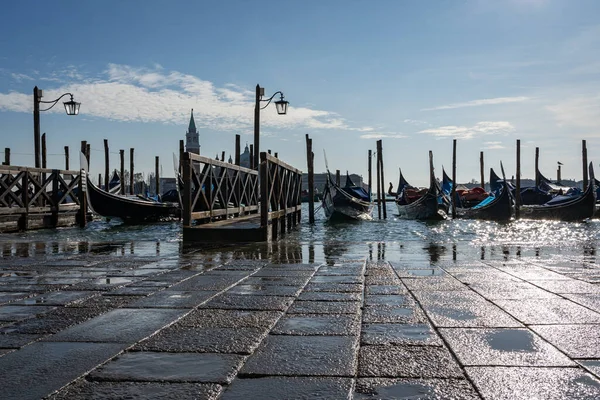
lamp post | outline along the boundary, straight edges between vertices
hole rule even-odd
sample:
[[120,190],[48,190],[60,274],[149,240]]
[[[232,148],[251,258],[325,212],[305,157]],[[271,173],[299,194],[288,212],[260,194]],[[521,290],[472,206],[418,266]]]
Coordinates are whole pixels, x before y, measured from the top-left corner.
[[[253,164],[255,169],[259,169],[259,153],[260,155],[259,146],[260,120],[260,111],[268,106],[276,95],[280,94],[280,100],[274,102],[276,106],[277,112],[280,115],[286,115],[289,102],[284,100],[284,94],[280,91],[275,92],[269,99],[263,99],[264,93],[264,88],[257,84],[256,87],[255,107],[254,124],[254,145]],[[261,102],[265,102],[268,103],[261,108]]]
[[[35,168],[41,168],[40,157],[40,111],[48,111],[56,105],[61,98],[67,95],[70,95],[70,101],[63,102],[67,115],[78,115],[80,106],[80,103],[73,101],[73,94],[69,93],[70,92],[65,93],[56,99],[51,101],[42,101],[43,91],[36,86],[33,88],[34,111],[33,110],[34,118],[34,133],[35,155]],[[42,109],[40,110],[40,103],[51,104],[48,108]]]

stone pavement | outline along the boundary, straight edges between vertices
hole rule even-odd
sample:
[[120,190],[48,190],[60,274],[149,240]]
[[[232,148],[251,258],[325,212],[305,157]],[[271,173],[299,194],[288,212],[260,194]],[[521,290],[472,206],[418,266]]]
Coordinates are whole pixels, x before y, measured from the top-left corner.
[[0,398],[5,399],[152,399],[525,399],[600,399],[600,269],[593,263],[543,261],[525,257],[515,260],[429,262],[408,257],[401,261],[349,259],[328,263],[273,263],[262,260],[227,260],[187,257],[116,257],[90,254],[66,258],[0,258]]

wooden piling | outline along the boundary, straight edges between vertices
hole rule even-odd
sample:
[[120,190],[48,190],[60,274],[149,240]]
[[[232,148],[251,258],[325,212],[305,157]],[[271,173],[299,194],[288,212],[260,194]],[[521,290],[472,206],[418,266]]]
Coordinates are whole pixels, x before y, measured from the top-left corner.
[[225,162],[225,151],[222,151],[221,156],[221,161],[224,162]]
[[540,181],[540,177],[538,172],[539,170],[539,147],[536,147],[535,150],[535,187],[538,188],[539,188],[541,182]]
[[480,153],[480,176],[481,188],[485,189],[485,185],[484,168],[484,154],[482,150]]
[[378,150],[377,150],[379,157],[378,157],[380,165],[381,184],[381,188],[382,192],[381,198],[383,213],[383,219],[387,219],[387,213],[386,200],[385,202],[386,196],[385,189],[384,166],[382,146],[382,140],[378,140]]
[[41,146],[42,168],[46,168],[47,166],[47,154],[46,137],[46,133],[43,133],[41,137]]
[[[155,177],[156,193],[157,197],[160,193],[160,189],[159,170],[159,156],[156,156],[155,159]],[[224,151],[223,154],[224,156]]]
[[583,174],[583,190],[585,191],[587,188],[589,183],[588,168],[587,153],[587,149],[586,140],[582,140],[582,152]]
[[379,160],[380,155],[379,148],[379,141],[377,141],[376,154],[376,172],[377,194],[377,201],[378,215],[378,219],[381,219],[382,215],[382,198],[381,194],[382,190],[381,183],[381,170]]
[[67,170],[71,169],[69,167],[69,146],[64,146],[65,158],[65,169]]
[[252,143],[249,147],[250,155],[250,169],[257,169],[257,168],[254,164],[255,160],[254,153],[254,146]]
[[130,195],[134,195],[134,148],[130,148]]
[[102,180],[102,175],[100,172],[98,175],[98,184],[100,187]]
[[560,185],[561,179],[561,166],[559,163],[557,170],[557,183],[559,183]]
[[314,219],[314,176],[312,150],[312,139],[310,139],[308,134],[305,135],[306,140],[307,156],[308,184],[308,204],[309,212],[308,210],[309,222],[310,224],[314,224],[315,220]]
[[5,153],[4,161],[3,165],[10,165],[10,148],[5,148],[4,155]]
[[521,195],[520,191],[521,189],[521,158],[520,160],[521,150],[520,141],[518,138],[517,142],[516,155],[516,184],[515,195],[516,193],[515,200],[515,219],[519,219],[520,215]]
[[235,139],[235,160],[234,158],[235,165],[240,166],[240,157],[241,153],[240,136],[239,134],[236,134]]
[[372,193],[372,150],[368,150],[368,191],[370,197]]
[[104,138],[104,143],[105,163],[105,169],[104,186],[104,190],[109,191],[110,174],[109,157],[109,151],[108,140]]
[[124,195],[125,193],[124,169],[124,149],[120,149],[119,151],[120,157],[120,194]]
[[[86,226],[87,218],[87,197],[85,193],[87,190],[87,184],[83,184],[87,182],[87,177],[86,179],[83,175],[79,181],[78,188],[78,198],[80,206],[79,211],[76,218],[77,218],[78,225],[82,228]],[[81,145],[80,150],[84,155],[87,148],[87,141],[81,141]]]
[[40,107],[41,93],[38,93],[38,88],[36,85],[33,90],[34,106],[34,112],[33,110],[34,118],[34,158],[35,168],[40,168],[41,164],[40,155]]
[[457,182],[456,171],[456,157],[457,143],[457,139],[454,139],[453,142],[452,165],[452,177],[453,183],[451,191],[452,218],[455,219],[456,217],[456,201],[455,203],[456,195],[456,186]]

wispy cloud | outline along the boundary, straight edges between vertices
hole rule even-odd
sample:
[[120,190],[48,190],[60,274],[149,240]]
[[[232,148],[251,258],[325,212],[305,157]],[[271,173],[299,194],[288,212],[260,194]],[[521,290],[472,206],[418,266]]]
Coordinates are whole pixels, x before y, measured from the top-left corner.
[[361,139],[374,139],[391,138],[398,139],[405,138],[408,136],[400,134],[384,133],[372,133],[370,134],[365,134],[360,136]]
[[[62,86],[44,88],[44,99],[50,100],[66,92],[74,93],[76,101],[81,101],[81,115],[120,121],[154,122],[179,124],[186,123],[189,116],[189,109],[194,108],[197,126],[224,131],[251,132],[253,123],[254,91],[228,83],[219,88],[211,82],[199,78],[195,76],[175,71],[166,71],[160,65],[149,68],[140,68],[124,65],[110,64],[100,77],[89,77],[72,66],[58,73],[52,73],[45,78],[50,81],[61,80]],[[289,129],[299,127],[328,130],[332,129],[367,132],[374,128],[357,126],[334,112],[290,105],[286,116],[278,116],[273,105],[261,112],[261,125],[267,128]],[[31,94],[14,92],[0,93],[0,111],[32,112]],[[65,112],[56,107],[48,112]]]
[[506,146],[502,145],[502,142],[496,141],[492,141],[488,142],[484,142],[484,149],[489,149],[487,150],[494,149],[504,149],[505,147]]
[[555,118],[560,125],[569,127],[588,128],[596,129],[600,128],[600,115],[598,111],[600,108],[600,95],[594,96],[584,96],[568,98],[546,107],[550,111],[554,114]]
[[443,138],[449,137],[459,139],[471,139],[477,136],[490,135],[507,134],[515,130],[513,125],[506,121],[483,121],[471,126],[444,126],[437,128],[433,128],[420,131],[419,133],[428,134],[438,137]]
[[483,99],[468,101],[469,102],[456,103],[434,107],[421,109],[421,111],[426,111],[441,110],[461,108],[468,107],[473,107],[489,105],[493,105],[509,103],[522,102],[527,101],[531,99],[530,97],[520,96],[515,97],[503,97],[487,99]]
[[31,80],[35,79],[28,75],[20,73],[11,73],[10,75],[12,79],[18,82],[21,82],[25,80]]

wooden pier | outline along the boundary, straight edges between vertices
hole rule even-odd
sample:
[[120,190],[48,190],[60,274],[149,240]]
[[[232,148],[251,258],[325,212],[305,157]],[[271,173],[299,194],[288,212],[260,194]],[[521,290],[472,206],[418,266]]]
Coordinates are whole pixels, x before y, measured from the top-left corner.
[[300,223],[301,211],[301,182],[302,172],[265,152],[260,153],[260,164],[258,170],[250,169],[187,152],[182,155],[183,187],[182,194],[183,238],[184,242],[250,242],[275,240]]
[[87,208],[83,199],[78,197],[78,193],[82,193],[80,171],[22,167],[18,166],[2,165],[0,169],[0,232],[12,232],[43,228],[52,228],[73,225],[77,223],[84,226],[87,219],[87,213],[83,212]]

